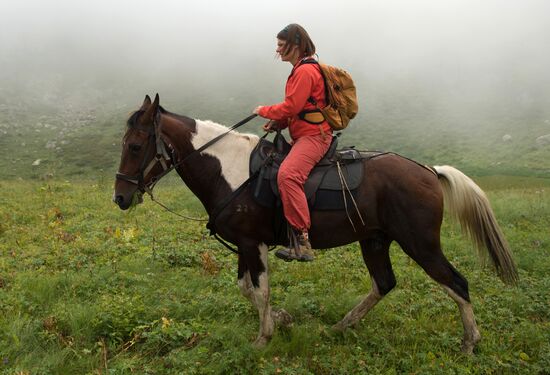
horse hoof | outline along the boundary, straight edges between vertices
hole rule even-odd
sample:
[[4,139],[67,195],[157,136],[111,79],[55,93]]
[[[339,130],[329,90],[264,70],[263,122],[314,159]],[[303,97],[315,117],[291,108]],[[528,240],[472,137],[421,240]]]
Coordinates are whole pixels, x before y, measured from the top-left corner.
[[339,322],[331,327],[332,331],[336,333],[341,333],[345,331],[347,327],[341,322]]
[[297,259],[293,253],[288,249],[280,249],[275,252],[275,256],[278,258],[283,260],[287,262],[291,262]]
[[292,316],[287,311],[283,309],[279,309],[279,310],[273,312],[273,318],[276,323],[282,327],[287,328],[291,327],[294,320]]
[[467,355],[473,355],[474,349],[477,344],[481,339],[480,333],[476,333],[472,339],[467,339],[469,340],[463,339],[461,350],[462,352],[463,353]]
[[265,347],[270,340],[271,339],[261,336],[260,336],[253,342],[253,346],[258,349],[261,349]]
[[471,343],[463,343],[461,348],[461,352],[464,354],[469,355],[473,355],[473,352],[475,345]]

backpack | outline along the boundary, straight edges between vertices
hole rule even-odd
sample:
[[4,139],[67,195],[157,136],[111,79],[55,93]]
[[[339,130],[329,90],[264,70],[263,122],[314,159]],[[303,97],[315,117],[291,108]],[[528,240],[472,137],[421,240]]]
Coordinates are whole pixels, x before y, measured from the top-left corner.
[[[347,127],[351,119],[355,117],[358,111],[358,103],[355,86],[351,75],[342,69],[332,66],[320,63],[315,60],[312,59],[303,61],[304,64],[318,64],[325,83],[325,95],[327,104],[324,108],[320,108],[314,98],[311,97],[307,100],[318,108],[333,130],[341,130]],[[307,122],[307,112],[302,116]]]

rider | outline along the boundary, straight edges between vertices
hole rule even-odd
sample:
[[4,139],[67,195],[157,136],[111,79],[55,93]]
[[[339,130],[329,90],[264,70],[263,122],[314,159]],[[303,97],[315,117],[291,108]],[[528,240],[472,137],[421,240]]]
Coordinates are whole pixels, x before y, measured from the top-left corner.
[[[287,260],[312,261],[314,257],[309,240],[308,231],[311,225],[309,210],[304,190],[304,185],[310,172],[328,150],[332,139],[332,131],[326,120],[315,124],[309,122],[299,116],[302,111],[314,111],[318,108],[307,100],[312,97],[320,108],[326,105],[324,80],[318,64],[304,64],[305,60],[312,59],[315,52],[315,46],[305,29],[297,24],[290,24],[277,34],[277,45],[276,52],[282,60],[291,63],[293,67],[286,84],[284,101],[278,104],[267,106],[259,106],[255,108],[254,113],[271,120],[263,126],[264,130],[269,131],[288,127],[293,144],[289,154],[281,164],[278,174],[278,186],[280,193],[285,217],[290,226],[291,234],[290,247],[275,252],[278,257]],[[297,239],[297,244],[293,244],[292,238]]]

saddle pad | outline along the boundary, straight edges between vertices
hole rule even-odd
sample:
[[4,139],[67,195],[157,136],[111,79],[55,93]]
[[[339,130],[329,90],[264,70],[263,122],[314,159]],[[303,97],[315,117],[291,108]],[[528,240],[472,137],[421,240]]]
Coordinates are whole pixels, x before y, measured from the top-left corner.
[[[345,197],[346,201],[344,201],[343,191],[331,190],[327,190],[319,189],[315,194],[314,199],[307,202],[312,211],[339,210],[344,210],[347,204],[348,209],[354,206],[349,192],[345,191]],[[355,201],[357,199],[357,195],[358,189],[354,189],[356,190],[351,190],[351,195]]]
[[[329,151],[317,166],[313,169],[304,186],[305,194],[311,209],[318,210],[337,210],[344,209],[346,202],[349,206],[351,200],[350,193],[355,197],[358,188],[363,180],[364,162],[368,159],[385,154],[379,151],[371,152],[356,151],[353,147],[336,151],[338,137],[334,137]],[[281,207],[277,181],[277,175],[279,167],[291,147],[279,133],[273,143],[262,138],[250,156],[250,175],[259,174],[256,178],[251,181],[251,187],[254,198],[259,204],[268,207]],[[342,177],[347,187],[343,189]],[[344,201],[344,195],[342,191],[346,192],[346,201]]]
[[[342,176],[347,184],[348,190],[355,190],[360,184],[363,177],[363,164],[360,160],[349,163],[340,163],[340,168]],[[318,189],[331,190],[335,190],[339,191],[342,190],[342,182],[336,165],[332,165],[324,175]],[[322,171],[318,172],[314,169],[310,175],[311,177],[316,173],[322,173]],[[307,186],[310,180],[309,178],[305,185]]]
[[[342,191],[342,183],[336,165],[316,167],[310,175],[304,186],[307,199],[311,209],[326,210],[337,210],[345,208],[345,204]],[[280,203],[280,198],[276,179],[277,169],[273,168],[269,168],[262,174],[251,182],[251,186],[254,198],[261,205],[267,207],[274,207]],[[341,164],[341,169],[342,175],[347,184],[348,188],[355,197],[355,193],[363,178],[363,164],[361,160],[357,160],[352,163]],[[346,198],[349,207],[350,203],[349,192],[345,190]]]

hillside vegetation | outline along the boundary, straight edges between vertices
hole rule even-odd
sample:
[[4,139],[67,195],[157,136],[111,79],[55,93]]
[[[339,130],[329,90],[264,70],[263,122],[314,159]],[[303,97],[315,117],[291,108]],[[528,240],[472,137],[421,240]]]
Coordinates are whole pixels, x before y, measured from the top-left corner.
[[[320,252],[313,264],[284,263],[270,254],[271,290],[272,303],[289,311],[296,319],[290,329],[277,329],[272,343],[260,351],[250,346],[258,327],[257,313],[236,287],[236,257],[208,236],[202,223],[182,221],[147,200],[132,212],[121,212],[111,201],[111,180],[79,182],[1,182],[0,251],[0,374],[199,374],[236,373],[333,374],[366,373],[545,374],[550,368],[550,311],[548,301],[550,262],[550,201],[548,180],[505,178],[506,184],[521,186],[502,189],[503,179],[493,177],[479,180],[488,192],[497,216],[513,250],[521,278],[518,287],[504,287],[491,270],[480,265],[470,242],[465,240],[456,226],[445,220],[443,231],[443,248],[449,259],[469,280],[472,302],[483,339],[472,358],[459,352],[462,326],[456,305],[429,277],[396,246],[390,250],[398,285],[358,326],[339,336],[329,329],[370,289],[370,281],[357,244]],[[157,186],[158,198],[180,212],[200,217],[205,214],[193,196],[173,180]]]
[[[489,268],[480,265],[470,242],[466,241],[457,227],[445,219],[442,234],[443,249],[454,266],[468,278],[474,309],[483,339],[472,358],[459,353],[462,326],[456,304],[394,244],[390,251],[398,285],[358,326],[339,336],[329,329],[370,290],[370,280],[356,244],[320,253],[313,264],[289,264],[270,257],[272,303],[289,311],[296,319],[292,328],[276,330],[272,343],[260,351],[250,346],[258,327],[258,315],[236,287],[236,257],[209,237],[203,223],[181,221],[147,200],[131,212],[122,212],[111,201],[112,187],[120,153],[120,142],[129,113],[137,109],[145,93],[132,97],[107,93],[92,100],[0,96],[0,364],[0,374],[173,374],[234,373],[335,374],[362,373],[547,374],[550,370],[550,308],[549,304],[550,240],[550,147],[535,140],[550,132],[548,113],[531,108],[498,110],[482,105],[450,108],[413,95],[389,96],[374,89],[370,102],[364,99],[361,114],[340,138],[340,146],[353,145],[361,149],[393,151],[427,164],[452,164],[472,176],[488,193],[497,217],[512,248],[521,278],[518,287],[504,287]],[[174,112],[231,125],[249,114],[257,100],[249,95],[189,97],[167,95],[163,106]],[[206,215],[199,202],[173,174],[156,186],[157,198],[177,211],[197,217]],[[256,120],[241,131],[259,133],[260,120]],[[262,97],[275,99],[273,92]]]
[[[463,98],[452,101],[437,102],[430,93],[411,90],[397,94],[395,90],[372,87],[360,99],[360,114],[344,132],[340,140],[340,146],[355,146],[360,149],[392,151],[426,164],[451,164],[469,174],[478,175],[504,174],[511,175],[550,177],[550,139],[537,143],[536,138],[550,134],[550,115],[543,101],[525,104],[519,100],[502,103],[506,108],[491,100],[486,103],[468,102]],[[103,174],[112,175],[116,170],[120,153],[120,141],[125,129],[125,122],[131,112],[138,109],[146,92],[129,95],[126,91],[93,91],[89,88],[78,91],[50,98],[36,96],[0,96],[0,176],[11,179],[20,177],[26,179],[96,177]],[[273,90],[264,88],[254,97],[250,91],[241,91],[239,97],[221,94],[209,95],[206,89],[201,96],[185,96],[169,91],[161,97],[161,103],[168,110],[195,118],[208,119],[230,126],[249,115],[252,108],[260,102],[278,101],[280,97]],[[261,119],[257,119],[238,130],[260,134]]]

